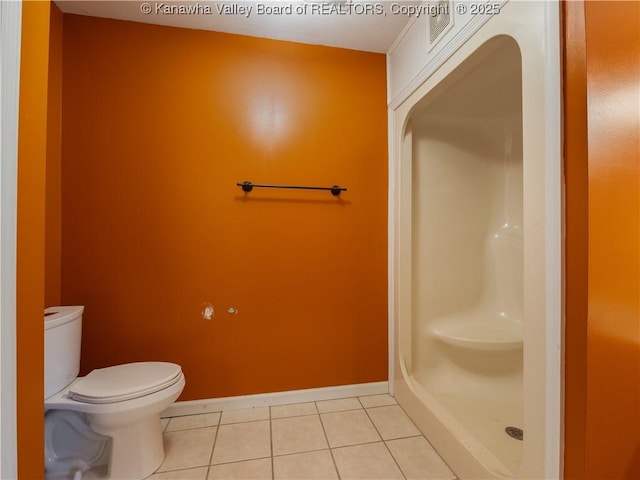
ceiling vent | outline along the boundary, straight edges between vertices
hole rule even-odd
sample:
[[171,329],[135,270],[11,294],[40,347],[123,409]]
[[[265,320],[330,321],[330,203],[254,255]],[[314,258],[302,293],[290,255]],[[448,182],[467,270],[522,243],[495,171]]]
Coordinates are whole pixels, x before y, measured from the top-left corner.
[[433,45],[451,24],[451,0],[437,0],[431,7],[431,11],[429,17],[430,39],[430,44]]

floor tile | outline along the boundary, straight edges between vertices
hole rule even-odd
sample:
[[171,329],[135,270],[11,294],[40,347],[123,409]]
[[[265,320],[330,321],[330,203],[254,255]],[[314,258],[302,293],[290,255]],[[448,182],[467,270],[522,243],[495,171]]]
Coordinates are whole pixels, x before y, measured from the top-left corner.
[[360,401],[364,408],[378,407],[379,406],[393,405],[397,404],[396,400],[392,396],[388,394],[380,394],[376,395],[373,395],[357,397]]
[[318,450],[320,451],[309,452],[289,455],[274,457],[273,461],[274,475],[274,480],[323,480],[338,479],[338,477],[331,454],[328,450]]
[[271,418],[273,419],[278,418],[300,416],[305,415],[317,414],[318,411],[314,402],[310,402],[308,403],[301,403],[288,405],[272,406],[271,409]]
[[362,479],[372,480],[376,479],[383,480],[399,480],[404,478],[390,453],[382,442],[360,445],[338,448],[332,451],[341,480],[364,480]]
[[390,451],[408,480],[421,480],[425,478],[443,480],[456,479],[455,475],[423,436],[394,440],[386,442]]
[[206,467],[193,468],[181,470],[176,470],[167,472],[155,473],[145,479],[147,480],[206,480],[208,467],[204,466]]
[[272,467],[270,458],[263,458],[263,459],[244,461],[211,466],[207,480],[272,480]]
[[227,425],[220,425],[212,458],[212,464],[217,464],[268,457],[271,455],[270,438],[270,425],[268,420],[254,422],[238,423]]
[[230,410],[222,412],[222,415],[220,420],[220,424],[227,424],[244,422],[269,419],[269,407],[258,407],[246,409]]
[[404,478],[408,480],[455,480],[455,475],[435,451],[391,395],[382,394],[350,398],[184,416],[162,419],[166,455],[163,464],[148,480],[301,480],[307,479],[346,480],[392,480]]
[[322,422],[331,448],[362,443],[379,441],[380,437],[371,421],[363,409],[359,410],[321,414]]
[[165,453],[165,458],[158,472],[196,467],[208,465],[212,450],[216,433],[217,426],[197,429],[163,433]]
[[395,405],[367,409],[367,412],[381,436],[385,440],[421,435],[421,433],[411,420],[405,413],[400,406]]
[[272,420],[272,433],[273,455],[279,455],[325,449],[328,447],[327,443],[319,416],[318,414],[309,416],[291,417]]
[[319,412],[324,413],[342,411],[358,409],[362,409],[362,406],[357,398],[346,398],[342,399],[331,400],[321,401],[317,401],[316,404]]
[[172,417],[165,431],[173,431],[213,426],[217,426],[221,416],[220,412],[191,415]]

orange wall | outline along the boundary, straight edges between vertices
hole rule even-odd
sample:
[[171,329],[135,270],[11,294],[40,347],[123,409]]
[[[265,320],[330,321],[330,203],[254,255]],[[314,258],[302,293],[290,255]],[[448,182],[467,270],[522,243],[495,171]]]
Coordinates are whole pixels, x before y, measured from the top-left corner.
[[565,445],[564,464],[564,479],[569,480],[585,480],[585,434],[587,367],[588,233],[588,174],[586,68],[584,4],[579,1],[567,1],[563,3],[564,15],[564,113],[565,205],[566,209],[565,224],[566,237],[565,248],[565,333],[564,349],[565,361],[565,384],[564,441]]
[[61,278],[61,113],[62,101],[61,97],[62,89],[62,42],[63,14],[55,4],[51,3],[48,92],[47,123],[46,201],[45,230],[45,307],[60,305],[61,288],[60,284]]
[[49,2],[22,2],[22,32],[19,111],[17,201],[17,291],[16,295],[17,319],[16,325],[17,345],[17,426],[18,475],[20,479],[35,479],[42,478],[44,468],[43,459],[43,370],[44,354],[43,331],[44,284],[45,180],[47,144],[47,89],[50,9]]
[[640,214],[639,204],[640,194],[640,2],[585,2],[588,117],[589,187],[588,356],[586,431],[586,467],[588,479],[639,479],[640,475],[640,240],[639,232]]
[[640,87],[640,33],[638,27],[640,5],[636,2],[580,2],[565,2],[566,67],[565,72],[565,135],[567,219],[566,359],[565,408],[565,479],[640,479],[640,204]]
[[[85,305],[82,372],[107,365],[140,360],[166,360],[182,364],[187,380],[183,400],[387,380],[387,129],[384,55],[200,31],[64,15],[62,213],[62,302]],[[268,183],[346,186],[349,190],[336,199],[327,192],[260,190],[245,195],[234,183],[245,180]],[[203,301],[215,304],[215,317],[209,322],[200,317]],[[225,313],[228,307],[238,308],[237,316]]]

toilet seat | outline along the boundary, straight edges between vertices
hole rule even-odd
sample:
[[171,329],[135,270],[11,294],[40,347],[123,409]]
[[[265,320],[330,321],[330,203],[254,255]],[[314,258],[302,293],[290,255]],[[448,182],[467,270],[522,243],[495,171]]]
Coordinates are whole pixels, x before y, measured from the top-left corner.
[[71,385],[67,397],[75,401],[92,404],[104,404],[120,402],[146,396],[167,388],[178,382],[182,377],[181,367],[176,364],[165,362],[136,362],[94,370],[85,377],[80,378]]

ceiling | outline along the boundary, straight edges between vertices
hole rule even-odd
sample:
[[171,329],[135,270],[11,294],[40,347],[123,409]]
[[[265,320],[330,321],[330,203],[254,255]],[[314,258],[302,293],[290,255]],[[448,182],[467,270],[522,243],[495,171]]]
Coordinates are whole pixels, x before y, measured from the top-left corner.
[[410,19],[406,12],[398,11],[402,8],[423,3],[418,1],[313,0],[222,1],[200,0],[137,1],[125,0],[59,0],[55,2],[63,12],[91,16],[186,28],[207,30],[260,37],[383,53],[387,52]]

